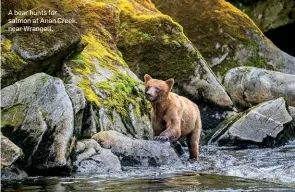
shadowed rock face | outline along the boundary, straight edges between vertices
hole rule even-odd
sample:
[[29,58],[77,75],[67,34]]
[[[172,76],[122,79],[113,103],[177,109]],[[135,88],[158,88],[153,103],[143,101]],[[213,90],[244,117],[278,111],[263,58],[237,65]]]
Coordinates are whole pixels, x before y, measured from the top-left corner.
[[272,42],[267,39],[255,24],[247,15],[230,4],[222,0],[213,1],[201,0],[190,0],[186,1],[168,0],[153,0],[157,8],[164,13],[169,15],[183,26],[185,33],[188,37],[198,49],[204,58],[217,76],[221,78],[229,70],[235,67],[242,66],[252,66],[262,68],[271,69],[291,74],[295,74],[295,58],[279,50]]
[[25,156],[22,162],[25,168],[32,173],[35,170],[46,171],[52,169],[63,168],[67,167],[68,156],[71,151],[72,140],[74,125],[74,115],[71,101],[66,92],[63,82],[59,79],[47,75],[43,73],[38,73],[1,90],[1,108],[3,109],[1,115],[2,122],[1,127],[1,132],[23,150]]
[[257,106],[250,109],[241,116],[230,121],[230,123],[225,124],[221,125],[219,130],[213,135],[210,142],[215,142],[219,145],[224,146],[235,146],[244,147],[257,146],[264,147],[266,146],[271,147],[281,145],[285,143],[291,139],[295,137],[295,130],[294,121],[290,114],[285,101],[283,98],[278,98],[278,99],[265,102]]
[[281,97],[284,97],[288,104],[295,107],[295,75],[286,74],[278,72],[272,71],[251,67],[239,67],[231,70],[227,73],[224,79],[224,85],[226,89],[229,93],[232,99],[236,106],[240,108],[248,108],[263,102]]
[[183,165],[176,153],[171,146],[169,142],[164,143],[153,141],[134,139],[125,136],[115,131],[104,131],[99,133],[98,133],[92,137],[96,141],[101,144],[102,147],[106,148],[110,148],[112,152],[120,159],[122,166],[156,166],[167,165],[179,166]]

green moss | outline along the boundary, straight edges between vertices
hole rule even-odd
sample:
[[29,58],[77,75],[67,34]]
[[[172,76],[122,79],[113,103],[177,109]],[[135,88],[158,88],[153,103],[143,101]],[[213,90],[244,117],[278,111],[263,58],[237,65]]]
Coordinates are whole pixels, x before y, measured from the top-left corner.
[[42,109],[40,109],[40,110],[42,114],[42,119],[45,120],[46,120],[48,115],[46,111]]
[[27,110],[27,106],[26,105],[18,104],[20,105],[15,105],[11,107],[1,110],[1,128],[6,126],[16,128],[20,126],[23,122],[25,118]]
[[127,75],[118,71],[117,72],[115,76],[110,79],[96,84],[96,86],[100,91],[104,91],[107,95],[107,99],[103,100],[103,104],[108,110],[110,115],[114,108],[116,112],[117,112],[123,117],[127,117],[128,115],[128,110],[129,106],[128,106],[130,103],[135,106],[135,110],[136,114],[138,117],[142,115],[140,109],[141,108],[140,103],[142,103],[143,98],[139,97],[133,90],[140,84],[136,81]]
[[92,85],[90,81],[88,79],[84,79],[81,81],[77,83],[79,84],[77,84],[83,91],[86,97],[89,101],[94,102],[97,106],[101,106],[101,101],[102,99],[96,95],[96,94],[91,86]]

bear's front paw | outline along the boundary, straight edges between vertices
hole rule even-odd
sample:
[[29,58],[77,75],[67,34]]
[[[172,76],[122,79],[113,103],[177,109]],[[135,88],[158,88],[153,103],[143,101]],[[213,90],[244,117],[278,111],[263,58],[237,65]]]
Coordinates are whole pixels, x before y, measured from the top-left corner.
[[157,136],[153,138],[155,139],[154,140],[162,142],[168,142],[169,140],[169,138],[165,136]]

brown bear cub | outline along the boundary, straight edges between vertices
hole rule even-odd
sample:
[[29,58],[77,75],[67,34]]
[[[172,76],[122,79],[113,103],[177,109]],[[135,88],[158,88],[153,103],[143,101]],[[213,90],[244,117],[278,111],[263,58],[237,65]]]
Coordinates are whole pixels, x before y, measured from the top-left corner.
[[150,101],[152,105],[151,115],[152,127],[153,127],[154,139],[162,142],[169,141],[175,141],[186,136],[189,149],[190,158],[197,159],[199,155],[199,142],[201,131],[201,123],[200,112],[197,105],[192,102],[186,98],[171,92],[174,83],[174,79],[170,79],[166,81],[154,79],[149,75],[147,73],[144,77],[145,83],[145,87],[146,99]]

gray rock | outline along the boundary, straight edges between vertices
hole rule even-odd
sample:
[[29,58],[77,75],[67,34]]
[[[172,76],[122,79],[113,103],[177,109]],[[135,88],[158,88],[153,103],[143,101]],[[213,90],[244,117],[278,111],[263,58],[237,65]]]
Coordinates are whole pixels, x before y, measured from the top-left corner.
[[224,79],[224,85],[226,89],[229,93],[232,99],[236,106],[240,108],[245,108],[250,107],[263,102],[281,97],[284,97],[289,105],[295,106],[295,75],[287,74],[282,73],[253,67],[239,67],[230,70],[226,75]]
[[193,96],[196,100],[201,97],[204,100],[206,100],[220,107],[232,107],[233,104],[230,98],[226,92],[224,88],[217,79],[217,78],[207,65],[204,59],[203,58],[199,58],[199,63],[198,67],[197,65],[195,70],[194,75],[190,76],[190,80],[188,84],[184,86],[184,90],[189,94]]
[[17,160],[21,157],[23,156],[23,154],[22,150],[1,133],[1,168],[4,167],[10,166],[11,165]]
[[72,103],[75,116],[74,123],[74,134],[78,140],[79,139],[82,138],[82,132],[83,122],[84,110],[86,106],[86,101],[83,90],[77,86],[73,84],[65,84],[66,90],[70,98]]
[[171,147],[169,142],[163,143],[147,140],[133,139],[126,136],[122,134],[112,130],[108,131],[103,131],[98,133],[92,137],[95,140],[100,143],[102,147],[106,148],[110,148],[113,153],[118,156],[121,162],[122,166],[159,166],[163,165],[176,166],[183,166],[181,161],[172,147]]
[[86,139],[88,140],[82,140],[77,142],[76,149],[76,159],[74,163],[75,168],[77,173],[80,174],[106,173],[110,173],[119,172],[121,171],[121,165],[119,160],[117,156],[114,155],[111,151],[112,150],[101,148],[100,146],[95,140],[91,139]]
[[292,138],[295,138],[294,131],[294,127],[292,124],[292,118],[289,113],[286,107],[287,106],[285,100],[282,98],[278,98],[278,99],[265,102],[257,106],[250,109],[238,118],[234,118],[232,122],[226,123],[220,129],[219,134],[215,134],[211,140],[215,141],[219,145],[247,146],[255,145],[256,146],[276,146],[281,145],[288,141]]
[[2,96],[1,100],[2,116],[2,122],[1,129],[2,133],[18,146],[22,148],[25,155],[23,162],[24,166],[30,171],[38,170],[46,172],[46,170],[58,168],[67,167],[68,158],[73,145],[72,140],[74,124],[74,112],[71,101],[66,92],[64,84],[60,79],[49,76],[43,73],[38,73],[1,90]]

